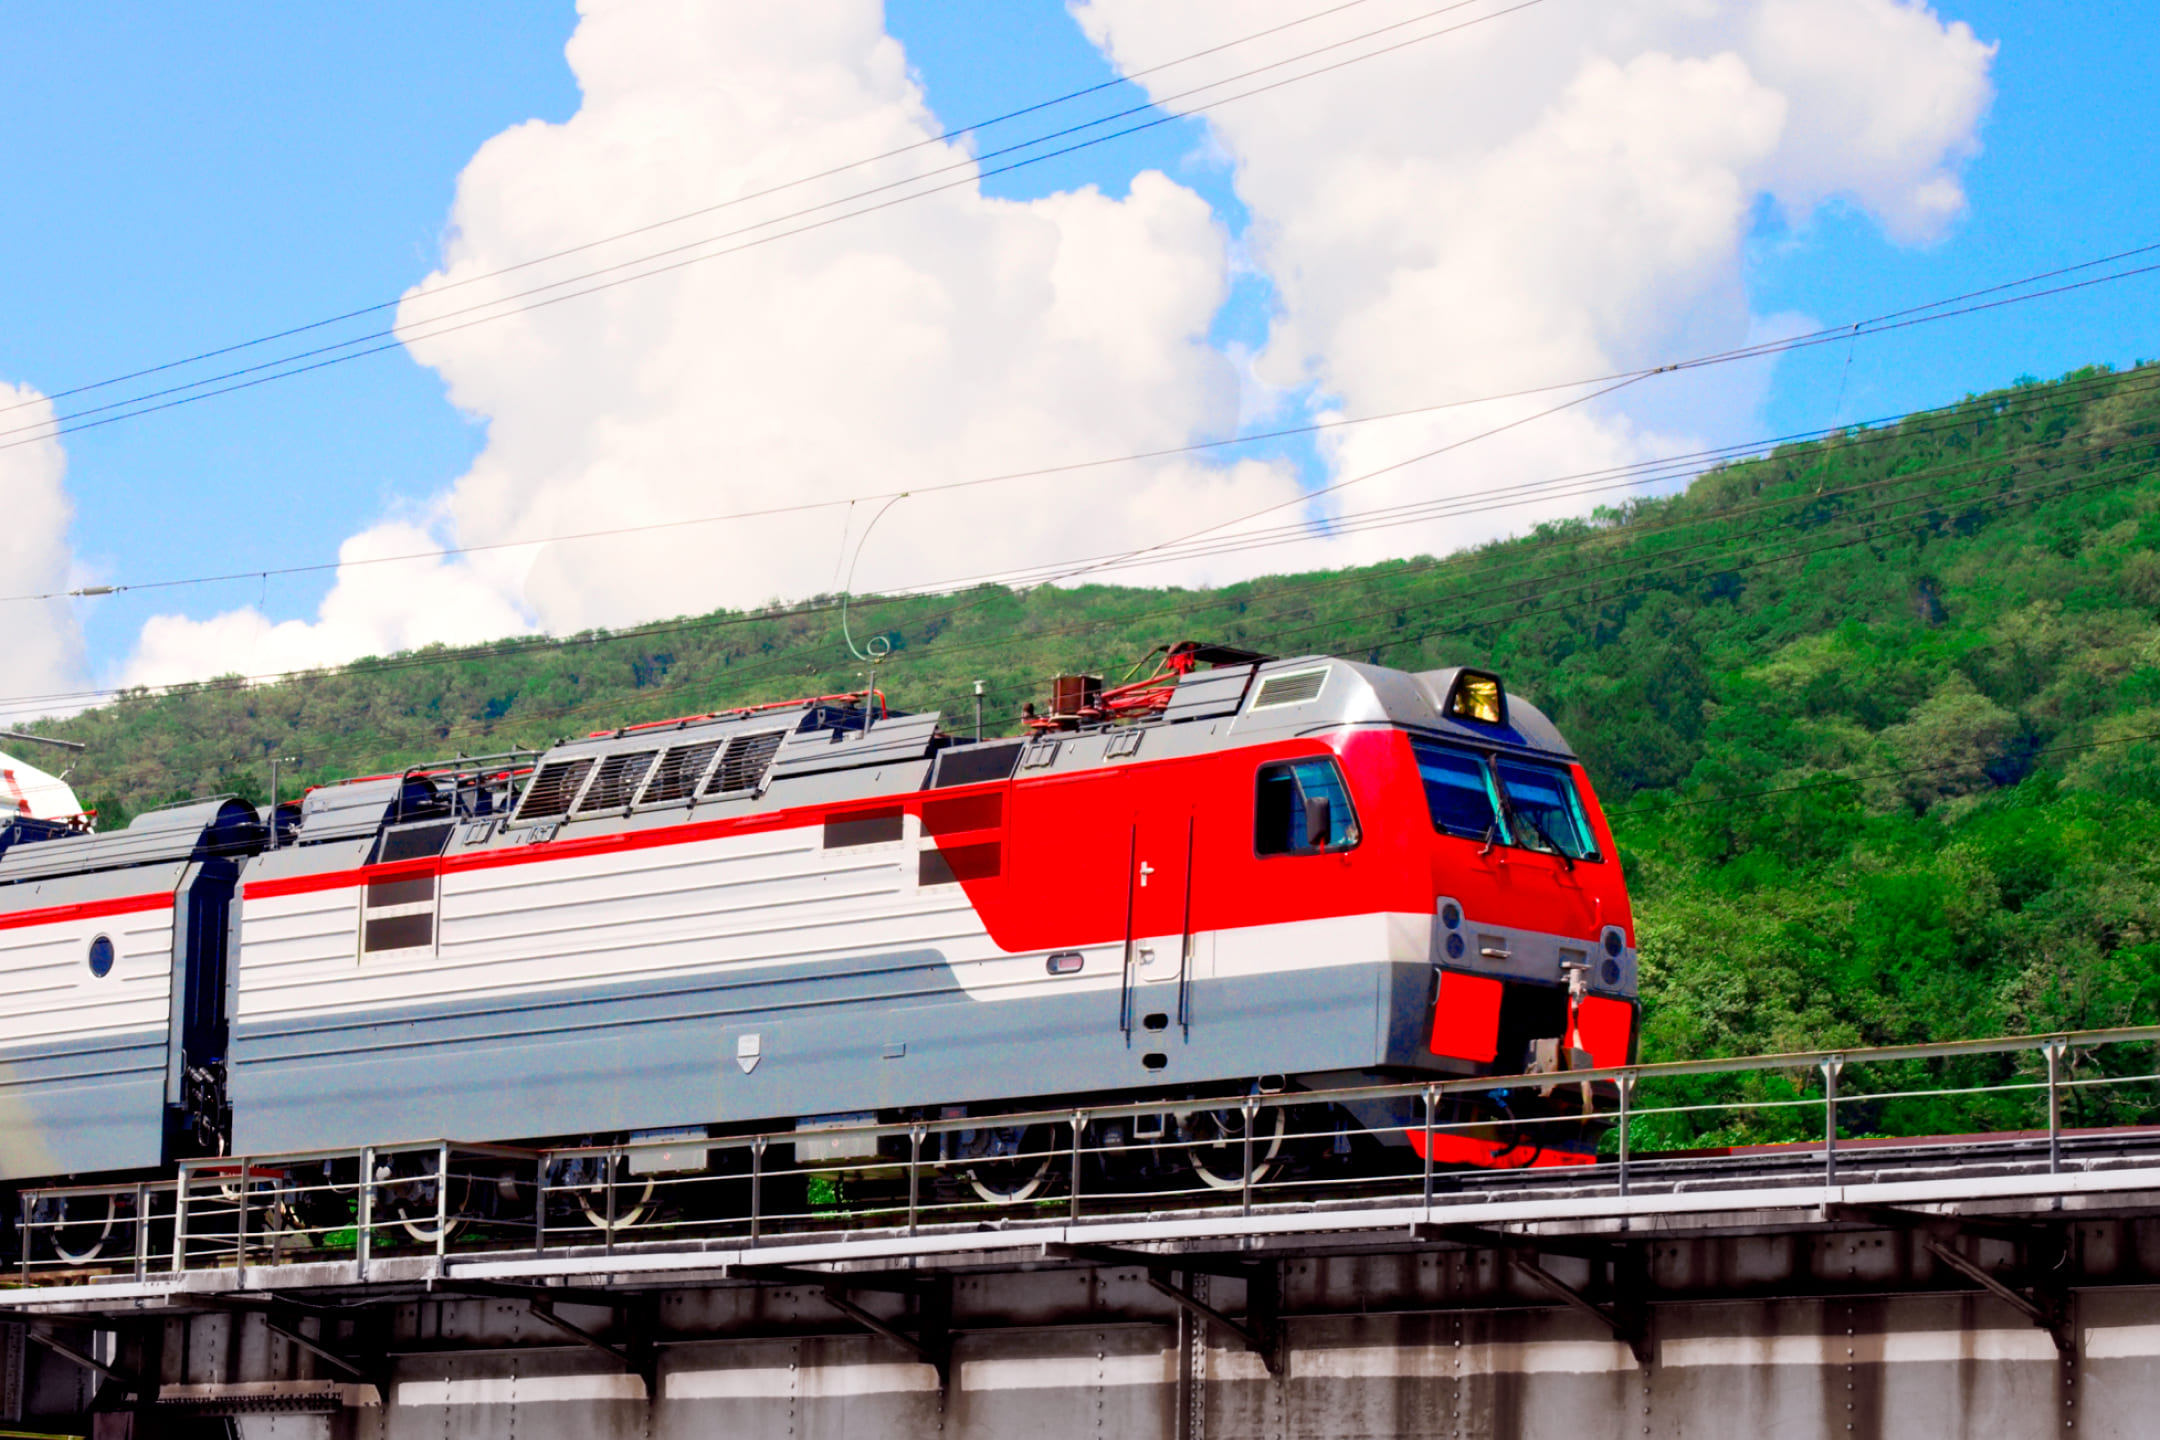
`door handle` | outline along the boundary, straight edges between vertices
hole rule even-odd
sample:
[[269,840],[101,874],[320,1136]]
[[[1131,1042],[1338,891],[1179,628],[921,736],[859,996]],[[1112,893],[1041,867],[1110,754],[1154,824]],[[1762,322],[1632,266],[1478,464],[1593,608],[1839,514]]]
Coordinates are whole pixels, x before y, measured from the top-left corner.
[[1139,867],[1139,884],[1142,888],[1146,887],[1149,877],[1155,872],[1155,868],[1147,862],[1143,861]]

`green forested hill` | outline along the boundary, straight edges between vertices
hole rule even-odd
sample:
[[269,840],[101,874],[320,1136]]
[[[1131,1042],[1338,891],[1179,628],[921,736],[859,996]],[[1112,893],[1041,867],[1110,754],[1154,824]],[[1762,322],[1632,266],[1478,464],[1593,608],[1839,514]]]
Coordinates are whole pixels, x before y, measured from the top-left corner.
[[[1274,577],[1209,592],[1090,587],[858,602],[853,623],[890,633],[896,649],[879,676],[895,707],[969,716],[971,681],[987,682],[990,727],[1011,729],[1019,704],[1060,668],[1119,671],[1158,642],[1194,636],[1283,653],[1327,650],[1414,670],[1465,661],[1495,668],[1552,714],[1582,751],[1612,815],[1637,899],[1651,1017],[1646,1059],[2153,1021],[2160,1010],[2160,366],[2087,371],[1709,471],[1685,491],[1459,554],[1347,572]],[[271,686],[212,684],[174,695],[137,695],[45,728],[90,743],[74,780],[108,820],[179,795],[226,789],[261,797],[269,753],[295,754],[308,781],[547,740],[559,734],[860,684],[828,601],[779,615],[709,615],[612,635],[397,657]]]

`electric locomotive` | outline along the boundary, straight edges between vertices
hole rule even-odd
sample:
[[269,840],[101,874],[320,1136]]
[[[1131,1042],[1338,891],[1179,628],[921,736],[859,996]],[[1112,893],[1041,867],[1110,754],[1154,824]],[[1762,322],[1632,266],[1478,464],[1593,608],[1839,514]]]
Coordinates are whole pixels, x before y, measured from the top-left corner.
[[[109,835],[8,824],[0,868],[0,1183],[151,1172],[194,1154],[265,1155],[438,1139],[527,1143],[802,1128],[848,1119],[984,1116],[1160,1098],[1178,1124],[1255,1089],[1327,1090],[1366,1082],[1626,1064],[1636,1044],[1636,957],[1626,888],[1589,779],[1554,725],[1492,674],[1465,668],[1412,674],[1325,655],[1283,659],[1186,643],[1148,680],[1121,688],[1070,675],[1018,737],[963,740],[932,715],[889,711],[875,692],[791,702],[602,732],[546,750],[326,785],[264,816],[229,798],[153,813]],[[1491,1167],[1583,1159],[1596,1135],[1534,1142],[1505,1129],[1436,1135],[1434,1162]],[[1034,1195],[1042,1173],[984,1164],[972,1172],[986,1200]],[[1350,1107],[1344,1122],[1421,1151],[1415,1117]],[[1236,1185],[1197,1142],[1180,1152],[1209,1184]],[[1254,1137],[1263,1163],[1276,1160],[1281,1133]]]

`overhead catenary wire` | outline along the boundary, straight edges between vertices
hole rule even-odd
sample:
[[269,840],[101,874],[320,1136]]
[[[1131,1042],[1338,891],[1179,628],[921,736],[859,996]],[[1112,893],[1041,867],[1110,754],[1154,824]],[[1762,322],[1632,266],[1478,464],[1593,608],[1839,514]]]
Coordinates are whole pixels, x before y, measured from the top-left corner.
[[[712,628],[717,624],[745,624],[766,619],[772,615],[738,615],[704,622],[681,622],[637,630],[633,633],[615,633],[582,637],[571,637],[565,641],[511,641],[487,650],[486,654],[512,654],[540,646],[544,648],[563,648],[574,643],[583,643],[587,646],[598,646],[615,641],[642,639],[663,633],[676,633],[680,630],[695,630],[699,628]],[[1919,478],[1921,473],[1910,473],[1901,477],[1890,477],[1873,481],[1862,481],[1861,485],[1827,492],[1827,497],[1780,497],[1749,507],[1741,507],[1740,517],[1745,519],[1745,514],[1751,514],[1802,501],[1820,501],[1824,499],[1836,499],[1846,492],[1856,492]],[[349,667],[340,674],[372,674],[379,669],[406,669],[420,665],[444,665],[448,663],[459,663],[475,656],[475,652],[455,652],[446,656],[433,656],[429,653],[418,656],[406,656],[359,667]],[[789,661],[797,654],[804,654],[822,647],[817,643],[809,643],[793,652],[782,652],[766,658],[764,663],[730,671],[730,680],[742,682],[759,674],[779,674],[783,661]],[[1129,624],[1139,617],[1170,615],[1174,613],[1195,613],[1223,605],[1220,596],[1211,596],[1190,604],[1181,604],[1177,607],[1162,607],[1134,615],[1122,615],[1111,624]],[[1272,600],[1307,594],[1315,589],[1353,585],[1364,576],[1330,576],[1324,581],[1280,589],[1267,596]],[[1664,525],[1643,531],[1635,531],[1639,536],[1646,532],[1654,538],[1657,533],[1701,525],[1713,525],[1717,522],[1727,522],[1734,517],[1734,512],[1720,512],[1709,516],[1700,516],[1679,520],[1672,525]],[[1081,633],[1092,628],[1102,628],[1103,622],[1083,622],[1074,626],[1066,626],[1030,633],[1030,639],[1040,639],[1073,633]],[[1424,562],[1422,567],[1431,570],[1443,570],[1460,566],[1470,566],[1478,559],[1473,555],[1456,555]],[[1358,649],[1373,643],[1389,646],[1432,635],[1432,630],[1414,635],[1403,635],[1398,631],[1374,641],[1359,641]],[[947,641],[940,646],[940,652],[950,652],[975,648],[980,643],[1009,643],[1009,637],[997,637],[988,641]],[[1381,611],[1374,611],[1374,616],[1399,611],[1408,604],[1418,604],[1417,595],[1409,598],[1397,598]],[[1944,467],[1951,471],[1981,464],[1997,464],[2005,456],[1984,456],[1971,461]],[[2022,447],[2022,451],[2010,451],[2015,454],[2038,449],[2063,449],[2063,445],[2057,442]],[[2118,467],[2136,471],[2137,466],[2148,466],[2143,460],[2131,460]],[[1672,563],[1662,567],[1666,570],[1688,566],[1700,566],[1701,561],[1684,561],[1676,566]],[[1359,620],[1360,614],[1348,617],[1332,617],[1330,621],[1317,624],[1340,624],[1346,620]],[[301,678],[305,676],[322,676],[325,671],[295,671],[291,678]],[[32,697],[29,704],[52,704],[52,697]],[[1595,533],[1581,537],[1581,542],[1589,542],[1599,537]],[[530,715],[521,715],[515,723],[530,723]],[[905,652],[901,658],[918,658],[919,652]],[[1732,538],[1732,544],[1747,544],[1746,538]],[[936,624],[940,617],[934,615],[928,619],[930,624]],[[280,676],[262,676],[254,680],[271,680]],[[246,684],[246,680],[234,679],[230,684]],[[1670,559],[1670,555],[1660,555],[1654,559]],[[1713,538],[1713,542],[1725,542],[1720,538]],[[916,617],[916,622],[922,622],[922,617]],[[184,689],[199,689],[199,687],[184,687]],[[1430,595],[1422,601],[1430,602]],[[1774,554],[1770,559],[1781,559]],[[1935,497],[1922,497],[1922,499],[1935,499]],[[1840,548],[1840,546],[1827,546],[1827,548]],[[1624,563],[1624,561],[1611,561],[1611,563]],[[1759,561],[1746,561],[1751,565]],[[788,613],[801,613],[801,611],[788,611]],[[1863,541],[1867,533],[1862,533]]]
[[[595,700],[575,704],[544,715],[525,714],[518,717],[517,723],[530,724],[542,719],[555,718],[576,713],[588,712],[605,702]],[[1855,544],[1865,543],[1876,537],[1877,529],[1870,527],[1857,537],[1821,546],[1810,547],[1803,554],[1812,554],[1831,549],[1847,548]],[[1608,603],[1616,597],[1611,595],[1600,595],[1572,604],[1555,607],[1564,610],[1579,608],[1583,605]],[[1747,564],[1771,564],[1805,556],[1773,554]],[[488,733],[490,728],[481,724],[454,728],[451,734],[468,733]],[[1080,631],[1102,628],[1100,621],[1071,628]],[[260,757],[233,757],[232,764],[241,764]],[[970,642],[974,644],[995,643],[1008,643],[1000,640],[995,642]],[[1346,649],[1357,649],[1358,645],[1340,647]],[[357,750],[351,752],[357,756],[363,753]],[[1393,640],[1401,640],[1406,637],[1396,636]],[[965,645],[951,648],[971,648]],[[1286,632],[1272,632],[1279,636]],[[1666,566],[1668,570],[1676,567]]]
[[[1144,560],[1123,561],[1122,553],[1089,558],[1114,571],[1207,558],[1430,521],[1620,491],[1638,491],[1645,485],[1701,473],[1695,458],[1714,451],[1676,457],[1662,457],[1624,466],[1363,511],[1302,519],[1260,531],[1239,531],[1195,544],[1168,546]],[[1046,582],[1073,562],[1050,562],[1017,570],[977,573],[895,593],[915,594],[972,584],[997,584],[1018,588]],[[1868,483],[1883,484],[1970,468],[1968,460]],[[1881,443],[1915,433],[1901,428],[1855,444]],[[2160,387],[2160,378],[2148,385],[2120,385],[2115,393],[2139,393]],[[1801,506],[1819,497],[1794,495],[1775,503]],[[1754,454],[1763,446],[1783,441],[1750,442]]]
[[[1307,503],[1484,439],[1488,439],[1618,391],[1653,375],[1759,355],[1760,347],[1746,347],[1742,350],[1722,353],[1694,363],[1677,362],[1629,374],[1617,382],[1542,410],[1461,438],[1403,460],[1356,475],[1278,503],[1162,541],[1046,576],[1039,583],[1056,583],[1096,571],[1115,568],[1124,563],[1162,548],[1230,527],[1300,503]],[[1971,312],[1960,310],[1942,310],[1931,304],[1895,313],[1901,317],[1888,329],[1935,322]],[[1822,335],[1841,336],[1845,326],[1833,331],[1816,333],[1809,343],[1821,343]],[[1999,300],[1976,305],[1972,309],[1988,309],[2017,300]],[[2071,285],[2019,299],[2035,299],[2079,286]],[[2134,273],[2160,269],[2159,264]],[[1886,333],[1883,328],[1868,333]]]
[[[812,602],[769,610],[700,618],[570,637],[522,637],[444,653],[429,652],[328,668],[323,667],[203,682],[183,682],[168,689],[184,690],[219,684],[245,685],[346,673],[366,673],[452,664],[541,649],[557,649],[782,620],[833,608],[837,601]],[[1956,461],[1928,470],[1864,482],[1822,494],[1778,497],[1738,512],[1743,516],[1758,510],[1818,502],[1857,492],[2061,449],[2060,440],[2040,440],[1988,456]],[[121,693],[113,688],[13,698],[0,704],[18,709],[80,702]],[[1977,415],[1955,409],[1933,417],[1933,429],[1950,429],[2014,417],[2018,412],[1991,408]],[[2113,381],[2117,391],[2139,392],[2160,385],[2160,379],[2140,381],[2134,371],[2128,376],[2098,375],[2091,383]],[[1729,521],[1736,512],[1721,512],[1656,526],[1649,534]],[[1290,590],[1322,589],[1357,583],[1358,575],[1332,577]],[[1477,558],[1457,555],[1411,564],[1414,569],[1441,568]],[[963,607],[952,607],[918,623],[942,623]],[[2032,391],[2035,404],[2051,404],[2055,391]],[[971,579],[952,584],[952,590],[973,589],[982,582]],[[1876,440],[1893,439],[1901,430],[1875,433]],[[912,592],[918,596],[945,592],[928,588]],[[1849,443],[1874,443],[1863,438]]]
[[[1190,53],[979,120],[953,127],[910,143],[773,184],[677,214],[451,281],[434,288],[433,295],[470,286],[696,219],[941,144],[1095,94],[1368,4],[1372,0],[1345,0],[1324,9]],[[397,308],[404,296],[350,308],[344,312],[103,379],[46,393],[41,400],[58,400],[169,371]],[[41,402],[33,399],[0,406],[0,414]]]
[[[1520,0],[1504,9],[1214,100],[1171,111],[1115,131],[988,169],[979,168],[981,159],[1027,149],[1108,121],[1091,122],[963,160],[923,175],[892,182],[777,217],[443,313],[171,387],[0,432],[6,439],[0,450],[88,430],[309,373],[594,294],[865,216],[1118,140],[1528,9],[1545,0]],[[760,237],[755,232],[957,170],[968,171],[958,178]],[[1217,88],[1369,37],[1353,37],[1185,92]],[[1449,12],[1480,0],[1459,1],[1384,30]],[[742,243],[701,254],[686,253],[746,236]],[[588,280],[597,282],[565,294],[546,294]],[[1122,116],[1157,108],[1153,104],[1118,113]],[[653,267],[625,276],[615,272],[647,265]],[[453,325],[439,323],[458,316],[472,316]]]
[[[1187,454],[1542,395],[1608,383],[1614,388],[1651,376],[1752,359],[1836,338],[1885,333],[1884,322],[1914,324],[1951,319],[2002,305],[2049,298],[2063,291],[2055,288],[1965,309],[1954,306],[2160,248],[2158,243],[2062,267],[1877,316],[1775,341],[1682,359],[1632,371],[1551,383],[1358,417],[1344,417],[1210,441],[948,481],[912,485],[907,493],[929,494]],[[330,571],[342,568],[427,560],[560,543],[636,535],[684,527],[807,512],[885,499],[904,492],[882,492],[570,533],[288,566],[254,567],[207,575],[131,583],[107,583],[78,589],[0,596],[0,603],[92,596]],[[1754,448],[1835,434],[1847,426],[1747,443]],[[1384,469],[1306,494],[1269,510],[1312,499],[1388,471]],[[2083,282],[2087,285],[2131,278],[2160,268],[2153,266]],[[1398,463],[1393,469],[1443,453],[1454,444]],[[1573,399],[1532,419],[1593,399],[1595,395]],[[1211,530],[1242,523],[1250,514],[1207,528]]]
[[[1445,625],[1414,631],[1393,630],[1382,636],[1354,637],[1337,645],[1343,652],[1379,652],[1449,634],[1484,628],[1480,615],[1518,615],[1522,596],[1509,591],[1537,587],[1535,612],[1563,612],[1589,605],[1610,604],[1655,587],[1648,583],[1675,572],[1737,573],[1869,543],[1887,528],[1882,512],[1901,504],[1930,505],[1941,503],[1939,492],[1915,496],[1892,496],[1878,502],[1877,513],[1848,516],[1830,533],[1846,533],[1844,538],[1817,545],[1800,546],[1750,558],[1740,553],[1761,542],[1752,536],[1715,536],[1650,556],[1616,558],[1603,566],[1573,573],[1578,584],[1553,588],[1542,573],[1517,580],[1474,574],[1468,577],[1481,586],[1470,609],[1453,611]],[[2155,472],[2154,460],[2140,458],[2123,461],[2082,477],[2088,484],[2065,483],[2051,489],[2047,480],[1976,500],[1973,505],[2007,510],[2017,505],[2145,478]],[[1268,629],[1240,629],[1239,640],[1277,642],[1356,621],[1398,615],[1434,604],[1441,596],[1395,597],[1387,606],[1347,616],[1333,615],[1297,626]],[[1633,588],[1602,590],[1602,582],[1581,578],[1602,569],[1633,569]],[[1729,553],[1680,559],[1674,557],[1723,546]],[[1589,594],[1576,603],[1548,605],[1556,596]],[[1962,489],[1979,489],[1989,482],[1981,479]],[[1700,524],[1726,517],[1705,517]]]
[[[1798,550],[1771,554],[1747,561],[1729,562],[1735,568],[1753,568],[1783,563],[1865,543],[1878,537],[1881,527],[1871,524],[1862,527],[1860,534],[1824,544],[1805,547]],[[539,715],[522,715],[518,723],[529,724],[546,719],[560,719],[571,715],[589,712],[603,701],[586,701]],[[1413,636],[1395,636],[1379,642],[1379,648],[1390,648],[1397,644],[1424,640],[1434,634],[1479,627],[1475,623],[1468,625],[1453,625],[1423,632]],[[1558,611],[1574,610],[1592,604],[1605,604],[1626,596],[1607,593],[1570,603],[1549,607]],[[1242,637],[1264,639],[1285,638],[1311,626],[1290,630],[1263,631],[1257,636]],[[949,647],[953,649],[978,648],[985,645],[1010,643],[1008,639],[1001,637],[996,639],[968,642]],[[1488,605],[1490,609],[1511,609],[1514,601],[1496,598]],[[488,733],[484,727],[468,726],[455,729],[452,734]],[[1091,622],[1071,628],[1075,633],[1102,628],[1101,622]],[[1685,567],[1666,565],[1645,574],[1641,579]],[[1366,641],[1340,647],[1345,650],[1366,649]],[[235,757],[231,763],[244,763],[255,757]],[[1314,623],[1318,625],[1340,623],[1339,617],[1334,620]],[[2034,498],[2029,494],[2018,499],[2016,504]],[[2137,468],[2133,462],[2117,469]]]

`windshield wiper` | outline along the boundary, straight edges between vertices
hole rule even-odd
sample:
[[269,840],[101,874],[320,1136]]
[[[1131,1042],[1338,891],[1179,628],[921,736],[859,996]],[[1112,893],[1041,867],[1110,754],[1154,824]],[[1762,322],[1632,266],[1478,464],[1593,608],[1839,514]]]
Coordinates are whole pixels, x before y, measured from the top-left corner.
[[1574,858],[1558,844],[1542,822],[1534,812],[1520,811],[1515,813],[1515,818],[1525,821],[1528,825],[1543,841],[1547,849],[1553,854],[1561,858],[1567,870],[1572,871],[1575,864]]

